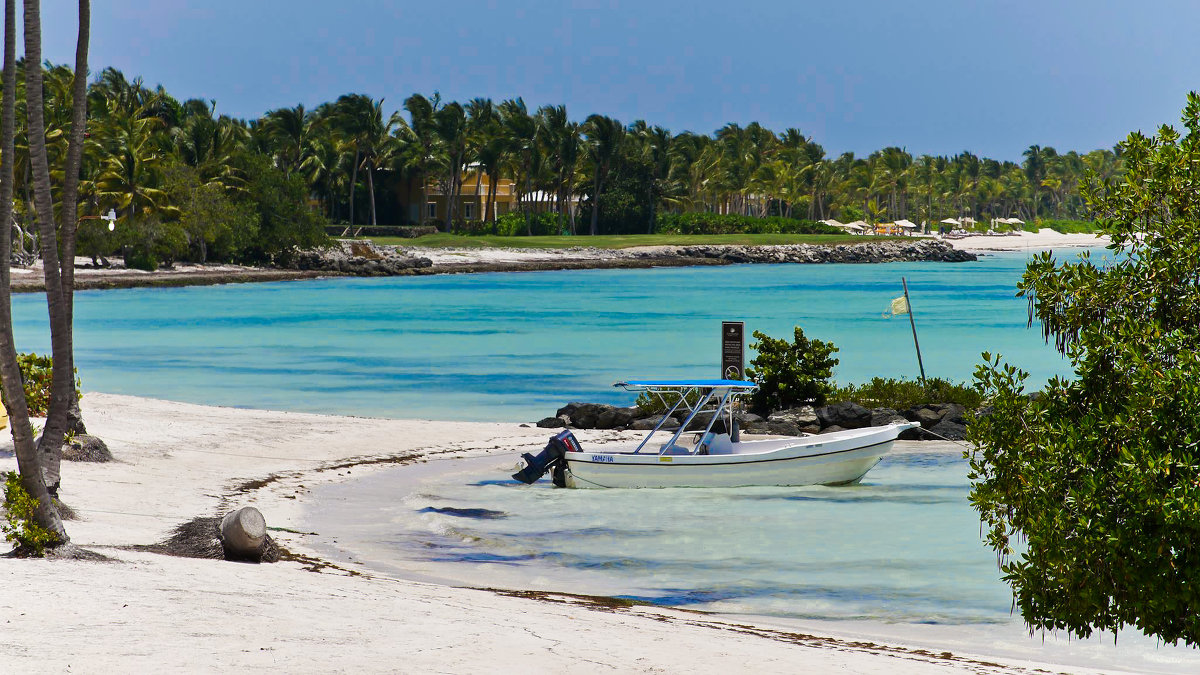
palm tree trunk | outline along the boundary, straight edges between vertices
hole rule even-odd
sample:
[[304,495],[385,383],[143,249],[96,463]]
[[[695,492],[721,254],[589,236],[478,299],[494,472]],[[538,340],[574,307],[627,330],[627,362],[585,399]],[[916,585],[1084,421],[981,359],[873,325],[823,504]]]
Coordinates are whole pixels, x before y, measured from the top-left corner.
[[377,226],[376,215],[376,211],[375,196],[373,182],[373,167],[368,164],[367,169],[368,183],[370,206],[371,226]]
[[[3,227],[0,231],[0,378],[3,384],[22,484],[36,502],[34,521],[54,534],[61,544],[69,541],[54,503],[50,496],[38,451],[35,447],[13,339],[10,299],[11,228]],[[27,66],[36,71],[36,77],[29,81],[36,91],[28,96],[31,155],[39,154],[38,188],[41,204],[39,222],[49,222],[51,238],[54,232],[42,114],[40,20],[40,9],[37,0],[26,0],[24,17]],[[0,176],[0,221],[9,222],[12,214],[16,81],[16,37],[14,0],[5,0],[4,94],[0,116],[0,161],[4,162]],[[48,303],[61,322],[63,311],[60,292],[58,303],[49,298],[50,277],[59,282],[58,272],[47,262]]]
[[56,491],[59,481],[59,464],[70,398],[74,391],[71,371],[64,369],[71,364],[69,327],[63,291],[48,158],[45,137],[40,11],[39,0],[25,0],[26,93],[30,158],[34,173],[34,196],[39,230],[51,334],[52,358],[56,365],[52,369],[51,401],[47,421],[39,446],[39,453],[43,456],[42,469],[51,492]]
[[482,219],[483,213],[483,202],[480,196],[480,188],[481,188],[483,172],[481,167],[476,166],[476,182],[474,190],[474,194],[476,203],[476,207],[475,211],[476,217]]
[[345,232],[349,232],[354,226],[354,201],[355,189],[357,178],[357,173],[359,161],[359,151],[356,149],[354,162],[352,168],[352,176],[350,184],[349,211],[349,226]]
[[599,206],[600,202],[599,197],[602,183],[599,169],[597,169],[597,173],[594,181],[593,200],[590,227],[590,235],[595,237],[597,233]]

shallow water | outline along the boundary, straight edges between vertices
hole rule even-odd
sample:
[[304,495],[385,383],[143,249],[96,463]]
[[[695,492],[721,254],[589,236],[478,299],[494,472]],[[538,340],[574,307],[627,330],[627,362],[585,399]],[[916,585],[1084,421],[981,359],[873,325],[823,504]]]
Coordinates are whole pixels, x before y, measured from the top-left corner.
[[[744,265],[720,267],[488,274],[379,279],[338,279],[166,289],[134,289],[79,292],[76,303],[76,359],[84,389],[220,405],[403,418],[529,421],[546,416],[570,399],[628,404],[632,397],[610,387],[615,380],[637,377],[714,377],[719,371],[719,328],[721,320],[745,320],[747,328],[786,338],[797,324],[811,337],[832,341],[841,349],[835,380],[858,383],[875,376],[918,377],[908,319],[883,317],[891,299],[901,294],[901,276],[908,278],[927,374],[969,381],[982,351],[1001,352],[1034,374],[1034,382],[1067,371],[1063,360],[1027,327],[1026,302],[1013,297],[1026,254],[1002,254],[965,264],[913,263],[851,265]],[[44,297],[28,293],[14,299],[14,324],[20,351],[48,351]]]
[[764,616],[800,623],[801,629],[892,641],[934,649],[1135,672],[1198,672],[1200,650],[1162,646],[1143,636],[1126,631],[1115,646],[1110,635],[1080,641],[1052,635],[1031,637],[1011,611],[1011,594],[999,578],[995,558],[980,541],[979,519],[968,503],[967,465],[956,445],[945,443],[902,443],[855,487],[601,490],[554,490],[547,481],[525,487],[508,478],[517,456],[436,461],[377,472],[351,482],[314,488],[303,527],[320,535],[307,541],[325,557],[403,577],[475,587],[500,587],[604,595],[701,610]]

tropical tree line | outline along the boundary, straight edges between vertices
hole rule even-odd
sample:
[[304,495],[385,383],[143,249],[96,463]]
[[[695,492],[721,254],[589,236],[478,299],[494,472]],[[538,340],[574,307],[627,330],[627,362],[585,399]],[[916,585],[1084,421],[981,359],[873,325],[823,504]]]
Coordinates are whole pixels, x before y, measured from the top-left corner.
[[[463,103],[415,93],[402,101],[401,111],[387,114],[384,100],[352,93],[310,109],[302,105],[271,110],[258,119],[242,120],[220,113],[216,101],[178,98],[108,67],[87,85],[87,133],[78,181],[81,251],[99,257],[119,246],[136,259],[270,259],[293,245],[318,242],[323,225],[434,224],[445,231],[495,229],[497,185],[510,185],[527,233],[534,218],[552,214],[556,229],[565,233],[652,232],[659,213],[701,213],[882,222],[904,218],[932,223],[945,218],[1082,218],[1087,211],[1076,186],[1087,171],[1108,182],[1122,175],[1120,150],[1060,153],[1051,147],[1029,146],[1021,163],[982,158],[967,151],[953,156],[915,155],[894,146],[861,157],[848,153],[829,157],[821,145],[794,127],[779,133],[757,124],[728,124],[712,134],[676,133],[641,120],[628,124],[598,113],[574,121],[562,105],[547,105],[531,111],[520,97],[498,102],[481,97]],[[73,69],[47,63],[42,70],[47,149],[52,165],[65,157],[71,124]],[[25,112],[26,78],[18,76],[16,97],[15,194],[18,227],[30,221],[34,185]],[[264,180],[285,192],[272,200],[303,205],[310,214],[286,213],[301,226],[274,225],[251,196],[262,192]],[[118,217],[119,233],[108,234],[97,217],[112,210]],[[435,222],[424,207],[434,193],[446,197]],[[17,250],[26,249],[26,236],[18,232]],[[469,219],[459,205],[475,203]],[[60,192],[62,175],[52,176]]]

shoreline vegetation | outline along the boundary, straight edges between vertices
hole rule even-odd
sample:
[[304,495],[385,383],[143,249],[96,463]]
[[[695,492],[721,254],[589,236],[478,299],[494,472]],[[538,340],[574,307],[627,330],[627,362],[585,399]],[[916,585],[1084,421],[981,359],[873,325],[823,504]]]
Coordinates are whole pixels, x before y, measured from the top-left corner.
[[[182,286],[284,281],[344,276],[385,276],[592,269],[623,269],[751,263],[804,263],[942,260],[968,261],[978,255],[997,252],[1079,248],[1106,245],[1107,238],[1085,233],[1065,233],[1044,229],[1037,233],[1024,232],[1006,236],[974,236],[951,241],[932,238],[831,235],[734,234],[722,235],[632,235],[596,237],[598,246],[579,246],[580,241],[591,243],[591,237],[531,237],[531,247],[509,246],[526,238],[460,236],[440,234],[414,239],[339,240],[330,250],[346,252],[339,262],[316,269],[294,269],[218,264],[178,264],[152,272],[115,266],[94,268],[87,258],[77,258],[75,283],[78,290]],[[45,290],[38,262],[28,267],[13,269],[12,290],[20,294]],[[391,258],[395,265],[383,264]]]
[[[955,626],[836,623],[702,613],[574,593],[461,587],[405,579],[380,573],[358,559],[330,560],[318,552],[318,544],[338,540],[337,532],[312,532],[306,525],[305,509],[321,507],[312,494],[319,484],[347,482],[377,470],[437,471],[440,463],[480,457],[502,473],[516,455],[544,445],[545,430],[514,424],[369,419],[203,406],[91,392],[81,402],[91,430],[109,440],[115,463],[74,463],[61,497],[78,515],[70,524],[74,542],[106,556],[109,562],[28,560],[6,565],[6,605],[22,608],[5,627],[7,664],[19,668],[110,670],[149,667],[169,669],[263,667],[299,672],[378,669],[378,663],[402,663],[413,671],[477,672],[495,669],[497,663],[534,663],[548,671],[563,671],[584,662],[621,671],[796,671],[1021,673],[1114,667],[1112,645],[1095,642],[1095,654],[1056,643],[1024,645],[1024,628],[1011,625],[1016,647],[963,636]],[[283,553],[278,564],[251,565],[150,553],[180,525],[242,506],[259,508]],[[584,431],[580,437],[590,445],[615,440],[620,432]],[[60,646],[50,651],[20,648],[47,639]],[[10,449],[0,445],[0,469],[14,464]],[[1178,657],[1157,653],[1155,670]],[[620,636],[620,650],[596,636]],[[1130,667],[1145,670],[1151,661],[1138,661]]]

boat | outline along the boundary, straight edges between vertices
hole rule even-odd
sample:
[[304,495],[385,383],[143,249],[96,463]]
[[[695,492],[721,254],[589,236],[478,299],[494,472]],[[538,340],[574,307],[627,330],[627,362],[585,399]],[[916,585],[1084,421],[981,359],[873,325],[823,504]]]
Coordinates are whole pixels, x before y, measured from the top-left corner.
[[[571,488],[640,488],[839,485],[855,484],[883,458],[903,431],[920,426],[912,422],[802,436],[743,438],[734,412],[740,398],[755,391],[756,383],[737,380],[642,380],[615,383],[627,391],[646,392],[660,400],[668,412],[638,445],[605,445],[593,450],[584,449],[569,428],[554,435],[539,455],[523,454],[525,465],[512,478],[530,485],[549,472],[556,486]],[[681,410],[685,419],[676,430],[664,430],[665,423]]]

